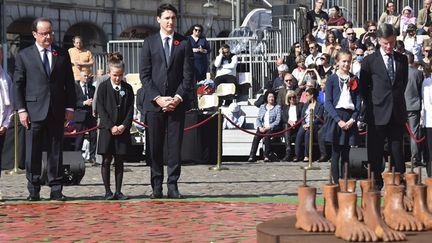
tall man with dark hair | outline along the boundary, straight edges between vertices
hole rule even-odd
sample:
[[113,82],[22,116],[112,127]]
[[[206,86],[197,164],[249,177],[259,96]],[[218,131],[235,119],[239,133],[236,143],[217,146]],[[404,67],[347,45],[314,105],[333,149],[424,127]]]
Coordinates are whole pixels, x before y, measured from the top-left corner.
[[309,11],[306,16],[307,21],[308,33],[312,33],[312,31],[316,26],[317,28],[320,19],[325,19],[327,22],[329,19],[329,17],[327,13],[323,11],[324,0],[315,0],[315,2],[314,9]]
[[28,181],[29,201],[40,200],[40,187],[44,183],[41,179],[42,146],[44,138],[48,137],[47,150],[47,168],[48,184],[51,188],[50,200],[65,200],[62,190],[63,177],[62,170],[62,144],[64,128],[64,123],[73,119],[76,99],[74,80],[70,59],[68,52],[52,44],[53,40],[52,22],[46,18],[37,18],[32,25],[32,34],[35,39],[35,44],[19,52],[16,57],[16,63],[14,75],[14,89],[16,106],[21,124],[26,128],[26,176]]
[[183,198],[178,189],[177,182],[180,176],[181,168],[180,156],[184,125],[185,112],[189,103],[187,99],[192,88],[194,77],[194,61],[192,49],[186,37],[175,32],[177,17],[177,9],[170,4],[161,4],[157,10],[157,20],[160,26],[160,31],[146,39],[142,50],[140,76],[145,94],[143,106],[146,116],[146,121],[148,125],[148,137],[149,145],[148,158],[151,164],[151,183],[153,191],[151,198],[162,198],[164,143],[167,142],[165,155],[168,167],[167,172],[168,198]]
[[384,142],[387,138],[389,151],[392,157],[392,161],[396,171],[403,175],[405,171],[405,167],[402,150],[402,145],[404,126],[407,119],[407,112],[404,94],[406,88],[408,77],[408,62],[406,56],[394,51],[396,41],[397,31],[392,24],[382,24],[377,32],[377,36],[379,40],[380,49],[365,58],[361,68],[359,85],[360,93],[364,101],[365,109],[365,121],[368,125],[368,141],[367,139],[368,160],[375,175],[377,189],[381,189],[383,182],[381,174],[383,170]]

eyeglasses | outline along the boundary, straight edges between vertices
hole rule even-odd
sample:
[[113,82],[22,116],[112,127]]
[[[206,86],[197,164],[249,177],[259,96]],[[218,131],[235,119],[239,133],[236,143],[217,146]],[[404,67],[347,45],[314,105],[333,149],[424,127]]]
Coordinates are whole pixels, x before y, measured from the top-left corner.
[[292,79],[285,79],[287,80],[283,80],[286,82],[292,82]]
[[364,54],[356,54],[356,56],[364,56]]
[[200,29],[194,29],[194,31],[199,32],[203,31]]
[[353,35],[353,33],[345,33],[348,35]]
[[296,99],[296,97],[294,96],[289,96],[288,99]]
[[376,32],[378,30],[376,29],[370,29],[367,31],[372,32]]
[[36,32],[39,36],[46,37],[48,37],[48,35],[53,36],[54,34],[54,32],[46,32],[44,33]]
[[295,48],[300,48],[300,45],[296,45]]
[[314,46],[310,46],[309,49],[314,49],[316,47]]

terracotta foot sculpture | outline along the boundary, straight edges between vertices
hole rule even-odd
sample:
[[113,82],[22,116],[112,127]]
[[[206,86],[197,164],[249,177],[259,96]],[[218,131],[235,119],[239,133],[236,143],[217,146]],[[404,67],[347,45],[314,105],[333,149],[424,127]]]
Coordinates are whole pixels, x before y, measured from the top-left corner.
[[413,186],[417,184],[418,178],[418,174],[411,172],[407,172],[409,173],[405,173],[406,187],[406,194],[404,200],[404,205],[406,210],[411,212],[413,209]]
[[296,219],[297,219],[295,227],[298,229],[301,229],[308,232],[333,232],[335,229],[334,225],[329,221],[319,214],[316,208],[315,202],[316,196],[316,188],[305,186],[299,186],[298,189],[298,207],[296,213]]
[[[347,192],[355,193],[356,189],[356,179],[347,179]],[[363,213],[361,208],[359,207],[356,208],[357,212],[358,220],[361,221],[363,221]],[[339,183],[340,191],[345,191],[345,180],[339,180]]]
[[365,194],[370,191],[371,181],[369,180],[360,180],[361,196],[361,208],[364,209],[365,207]]
[[[347,190],[347,192],[355,192],[356,188],[356,179],[347,179],[348,183]],[[345,191],[345,180],[341,179],[340,181],[339,179],[339,183],[340,191]]]
[[425,179],[425,183],[427,187],[427,205],[430,212],[432,212],[432,177],[430,177]]
[[[391,171],[386,171],[382,173],[383,180],[384,184],[384,186],[393,184],[393,175]],[[394,184],[396,185],[400,185],[400,174],[399,172],[395,172],[395,177]]]
[[395,230],[402,231],[419,231],[423,230],[423,225],[420,221],[416,219],[405,210],[403,206],[403,198],[404,196],[403,191],[403,187],[395,185],[387,185],[385,189],[384,198],[384,206],[383,215],[385,223],[391,228]]
[[427,230],[432,229],[432,214],[428,209],[426,203],[426,186],[422,184],[418,184],[414,186],[413,187],[414,206],[413,209],[413,216],[421,222],[422,222]]
[[339,207],[337,216],[336,221],[336,230],[335,235],[338,237],[347,241],[377,241],[378,239],[375,233],[364,224],[358,221],[356,207],[357,196],[355,193],[339,192],[338,195],[338,201]]
[[381,216],[381,209],[380,205],[381,199],[381,195],[379,191],[368,191],[363,194],[364,210],[364,222],[370,229],[374,231],[379,240],[388,241],[401,241],[406,239],[405,234],[401,232],[398,232],[389,228],[385,223]]
[[338,207],[337,195],[339,187],[335,184],[327,184],[323,186],[324,207],[323,211],[324,217],[330,221],[331,223],[336,224],[336,219]]

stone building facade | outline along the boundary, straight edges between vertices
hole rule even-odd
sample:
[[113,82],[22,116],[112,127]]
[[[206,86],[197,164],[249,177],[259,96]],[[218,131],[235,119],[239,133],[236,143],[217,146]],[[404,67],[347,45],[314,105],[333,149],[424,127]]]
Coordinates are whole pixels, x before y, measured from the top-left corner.
[[[148,0],[35,0],[28,1],[24,0],[7,0],[5,8],[5,24],[10,53],[13,57],[16,52],[34,42],[31,32],[31,24],[34,19],[42,16],[50,18],[53,22],[53,27],[55,39],[55,43],[66,48],[70,47],[72,37],[76,35],[82,35],[85,47],[96,53],[105,52],[107,41],[115,39],[142,39],[158,29],[155,15],[157,7],[163,2],[173,4],[179,10],[178,29],[179,33],[185,33],[191,25],[196,23],[204,25],[206,37],[224,36],[231,31],[231,2],[226,0],[170,0],[166,1]],[[248,1],[241,1],[244,13],[255,7],[263,6],[261,1],[252,0]],[[212,2],[212,9],[203,7],[206,2]]]

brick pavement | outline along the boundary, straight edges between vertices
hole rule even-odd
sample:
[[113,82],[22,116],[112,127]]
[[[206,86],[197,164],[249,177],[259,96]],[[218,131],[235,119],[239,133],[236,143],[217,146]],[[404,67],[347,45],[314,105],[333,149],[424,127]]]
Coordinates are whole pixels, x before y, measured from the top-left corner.
[[[212,171],[208,169],[209,165],[187,165],[182,167],[182,174],[179,183],[179,188],[182,194],[190,198],[215,197],[283,197],[289,195],[295,195],[297,186],[302,183],[303,173],[299,166],[307,163],[278,162],[268,163],[226,162],[222,164],[230,170],[218,171]],[[149,167],[139,163],[130,163],[125,166],[133,171],[131,172],[125,172],[123,191],[125,195],[138,199],[147,198],[151,192],[149,181],[150,172]],[[73,199],[100,199],[104,194],[104,189],[100,173],[100,167],[86,167],[86,173],[80,185],[76,186],[66,186],[64,189],[64,194]],[[3,174],[0,180],[0,188],[6,200],[23,200],[28,196],[25,175],[9,175]],[[309,171],[308,175],[310,185],[318,186],[328,178],[329,163],[317,163],[323,170]],[[49,198],[49,187],[42,187],[41,194],[41,198]],[[163,191],[166,193],[166,186]]]

